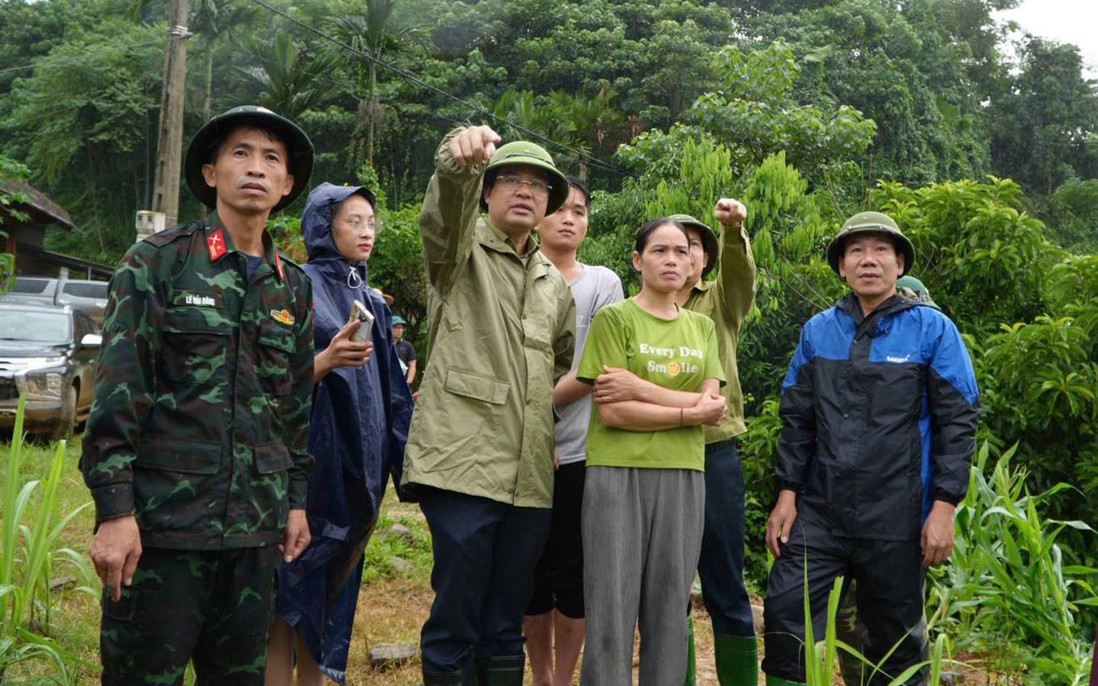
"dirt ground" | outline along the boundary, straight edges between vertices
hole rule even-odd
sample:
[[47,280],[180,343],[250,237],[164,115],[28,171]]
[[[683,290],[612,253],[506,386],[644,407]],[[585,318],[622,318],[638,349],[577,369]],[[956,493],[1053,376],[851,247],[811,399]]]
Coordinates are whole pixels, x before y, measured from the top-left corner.
[[[419,630],[428,615],[433,596],[429,583],[429,569],[414,569],[397,576],[383,576],[365,584],[360,594],[347,673],[347,686],[412,686],[421,683],[420,663],[417,657],[406,664],[382,670],[370,666],[369,651],[371,646],[384,643],[418,644]],[[697,667],[697,686],[718,686],[713,660],[713,643],[712,630],[704,608],[696,605],[693,610],[696,635]],[[425,533],[426,525],[417,506],[398,502],[390,491],[384,502],[383,511],[390,517]],[[378,530],[372,545],[385,532]],[[528,670],[526,684],[533,683]]]
[[[378,643],[417,643],[419,629],[428,614],[432,597],[430,589],[406,580],[382,582],[364,587],[360,599],[348,669],[348,686],[412,686],[421,682],[418,658],[403,667],[381,671],[374,670],[369,664],[369,646]],[[697,686],[714,686],[718,684],[713,663],[712,632],[704,609],[694,608],[696,634],[697,666]],[[525,683],[531,683],[529,671]]]

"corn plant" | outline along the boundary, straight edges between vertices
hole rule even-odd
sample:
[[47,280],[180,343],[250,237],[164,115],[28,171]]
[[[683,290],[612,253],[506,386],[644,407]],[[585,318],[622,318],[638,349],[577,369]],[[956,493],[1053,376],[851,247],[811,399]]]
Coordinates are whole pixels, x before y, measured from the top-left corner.
[[1043,519],[1041,513],[1050,498],[1071,487],[1062,483],[1034,497],[1025,486],[1026,470],[1011,465],[1014,448],[1007,450],[986,477],[989,448],[985,443],[978,453],[967,497],[958,509],[956,519],[958,533],[952,563],[934,575],[930,602],[935,618],[957,637],[957,648],[987,653],[1008,671],[1025,672],[1029,681],[1073,685],[1085,683],[1089,677],[1091,648],[1074,616],[1081,606],[1098,606],[1092,582],[1098,570],[1087,566],[1066,564],[1057,537],[1069,527],[1093,537],[1093,529],[1081,522]]
[[[9,666],[23,661],[42,660],[53,664],[59,670],[55,683],[66,683],[76,659],[48,636],[51,604],[50,591],[54,563],[65,560],[75,567],[85,580],[84,590],[94,592],[85,584],[91,577],[90,565],[84,557],[70,548],[57,548],[57,542],[64,529],[86,504],[55,521],[55,511],[64,463],[64,440],[58,444],[46,479],[22,482],[21,473],[23,454],[23,402],[21,398],[8,457],[0,526],[0,655],[0,683]],[[30,510],[35,494],[40,494],[36,513]]]

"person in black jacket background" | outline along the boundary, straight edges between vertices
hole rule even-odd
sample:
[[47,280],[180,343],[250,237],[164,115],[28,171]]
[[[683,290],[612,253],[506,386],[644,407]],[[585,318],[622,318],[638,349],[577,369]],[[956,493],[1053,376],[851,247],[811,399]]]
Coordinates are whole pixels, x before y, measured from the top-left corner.
[[[770,575],[765,610],[767,684],[779,686],[804,682],[804,594],[808,592],[815,636],[824,636],[828,593],[839,575],[855,579],[865,658],[881,668],[870,675],[869,684],[886,684],[926,657],[923,587],[925,567],[943,562],[952,554],[954,506],[965,496],[975,444],[978,392],[970,358],[956,326],[936,308],[897,295],[895,281],[914,265],[914,248],[891,217],[874,211],[853,215],[827,249],[831,268],[850,285],[853,291],[806,323],[783,386],[780,412],[783,422],[776,471],[780,495],[767,523],[767,544],[776,559]],[[906,683],[924,683],[926,669],[917,671]]]

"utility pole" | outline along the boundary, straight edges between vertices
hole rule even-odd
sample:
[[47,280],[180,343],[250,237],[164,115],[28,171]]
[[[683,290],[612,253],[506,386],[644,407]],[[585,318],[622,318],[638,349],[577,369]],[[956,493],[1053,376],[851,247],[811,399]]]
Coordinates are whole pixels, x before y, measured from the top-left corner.
[[171,0],[167,45],[165,51],[164,77],[159,122],[158,141],[151,212],[139,211],[137,217],[138,239],[177,223],[182,151],[183,119],[183,105],[186,69],[186,39],[191,35],[187,27],[189,12],[190,0]]

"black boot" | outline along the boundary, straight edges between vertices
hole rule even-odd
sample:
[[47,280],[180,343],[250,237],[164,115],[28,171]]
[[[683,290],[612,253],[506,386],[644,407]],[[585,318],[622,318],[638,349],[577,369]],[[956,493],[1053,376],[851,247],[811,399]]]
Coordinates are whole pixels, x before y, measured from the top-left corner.
[[483,667],[482,675],[479,681],[479,686],[522,686],[524,673],[525,654],[514,656],[491,657],[482,663]]
[[475,673],[471,659],[462,669],[448,672],[433,672],[423,669],[423,686],[473,686],[475,682]]

